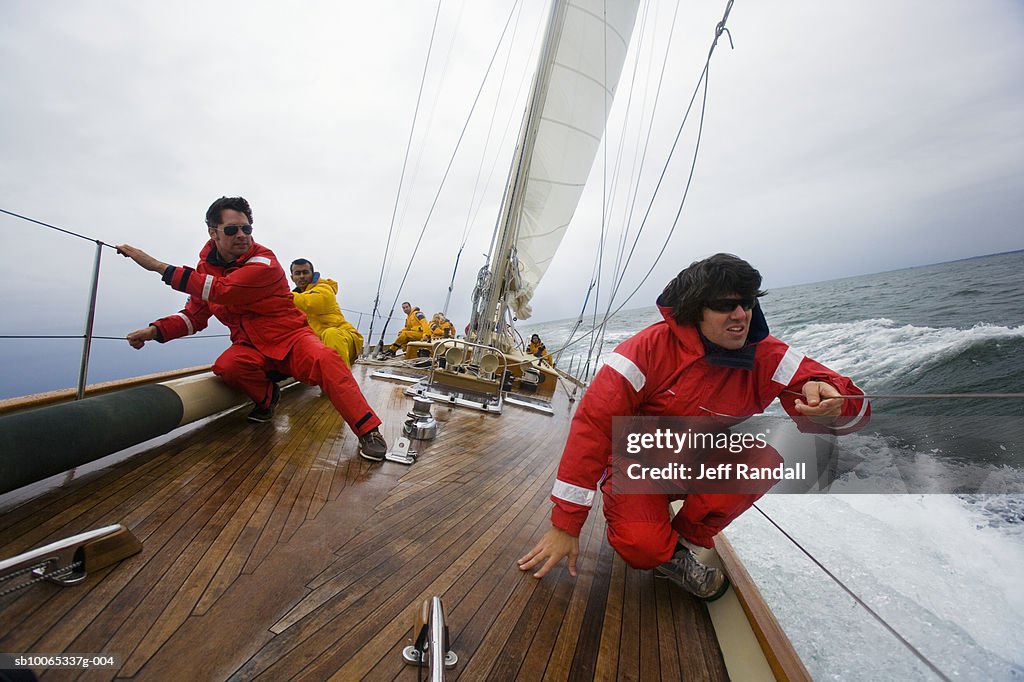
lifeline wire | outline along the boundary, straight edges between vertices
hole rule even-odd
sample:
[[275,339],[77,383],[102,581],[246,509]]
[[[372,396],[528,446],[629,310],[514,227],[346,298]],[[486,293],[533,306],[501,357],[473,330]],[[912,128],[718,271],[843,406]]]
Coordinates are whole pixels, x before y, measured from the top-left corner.
[[59,227],[37,220],[25,216],[0,208],[0,212],[11,216],[17,218],[43,226],[63,233],[76,237],[104,246],[111,248],[117,248],[112,245],[106,243],[101,240],[93,238]]
[[953,682],[944,673],[905,638],[830,571],[755,503],[754,507],[760,513],[788,539],[844,591],[848,594],[874,618],[903,644],[936,675],[947,682]]
[[[1024,399],[1024,393],[981,392],[983,393],[944,393],[912,394],[877,394],[855,395],[841,395],[829,397],[824,399],[866,399],[870,400],[879,399]],[[802,397],[802,393],[786,389],[785,393]]]
[[[81,339],[86,338],[86,334],[80,334],[76,335],[0,335],[0,339]],[[196,335],[180,337],[185,340],[210,338],[229,337],[229,334],[211,334],[202,336]],[[104,340],[112,340],[125,341],[125,336],[103,336],[93,335],[89,338]]]
[[847,395],[836,396],[842,399],[856,399],[860,398],[873,399],[968,399],[973,398],[996,399],[1024,399],[1024,393],[940,393],[936,394],[871,394],[863,396]]

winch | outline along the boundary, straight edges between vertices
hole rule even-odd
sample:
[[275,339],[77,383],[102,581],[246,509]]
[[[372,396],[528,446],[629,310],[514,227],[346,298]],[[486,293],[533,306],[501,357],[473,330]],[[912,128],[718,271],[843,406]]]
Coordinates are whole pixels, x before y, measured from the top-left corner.
[[437,423],[430,411],[433,401],[427,397],[415,396],[413,400],[413,410],[406,415],[410,418],[404,423],[403,432],[407,437],[413,440],[431,440],[435,438],[437,430]]

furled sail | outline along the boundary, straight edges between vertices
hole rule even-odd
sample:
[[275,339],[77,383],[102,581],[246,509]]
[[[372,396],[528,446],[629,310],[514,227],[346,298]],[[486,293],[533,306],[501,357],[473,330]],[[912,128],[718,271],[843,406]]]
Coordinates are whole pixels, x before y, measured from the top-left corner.
[[528,116],[528,125],[533,128],[526,138],[516,211],[508,216],[515,246],[511,255],[514,270],[507,275],[507,303],[519,319],[527,319],[532,313],[529,301],[555,254],[575,211],[597,153],[606,121],[629,45],[639,0],[573,0],[552,14],[557,41],[546,54],[538,72],[532,110]]

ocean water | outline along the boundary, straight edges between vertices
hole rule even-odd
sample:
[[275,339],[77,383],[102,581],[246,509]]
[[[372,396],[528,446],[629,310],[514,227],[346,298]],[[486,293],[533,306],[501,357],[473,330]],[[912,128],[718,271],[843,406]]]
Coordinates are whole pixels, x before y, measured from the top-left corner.
[[[920,658],[867,613],[814,562],[755,508],[731,525],[726,532],[816,680],[920,680],[939,679],[921,659],[926,658],[948,678],[966,680],[1024,680],[1024,494],[990,493],[986,494],[946,494],[768,495],[756,505],[918,650]],[[869,394],[1024,392],[1024,251],[769,291],[762,302],[772,333],[802,352],[851,377]],[[909,444],[861,437],[858,447],[913,458],[923,477],[961,477],[965,467],[997,474],[1007,490],[1024,490],[1023,471],[970,455],[970,444],[959,444],[955,456],[941,447],[920,453]],[[901,415],[909,424],[922,417],[991,418],[992,424],[1024,424],[1024,400],[879,400],[872,402],[875,417]],[[600,346],[603,353],[660,317],[655,307],[623,312],[610,322]],[[523,334],[539,333],[551,351],[564,345],[575,319],[523,327]],[[564,350],[559,366],[586,366],[587,341]]]

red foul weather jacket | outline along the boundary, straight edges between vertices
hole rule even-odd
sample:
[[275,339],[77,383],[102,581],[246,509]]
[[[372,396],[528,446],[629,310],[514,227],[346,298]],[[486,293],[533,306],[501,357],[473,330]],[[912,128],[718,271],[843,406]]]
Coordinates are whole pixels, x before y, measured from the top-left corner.
[[307,324],[305,315],[295,307],[286,275],[273,252],[254,242],[249,250],[232,263],[224,264],[219,257],[214,243],[211,239],[201,251],[199,263],[195,269],[186,266],[170,268],[164,273],[164,281],[174,289],[190,294],[184,310],[151,323],[159,330],[158,341],[164,342],[199,332],[206,327],[210,316],[214,316],[229,328],[232,344],[249,344],[269,358],[281,360],[287,356],[295,342],[305,334],[314,334]]
[[[745,354],[754,359],[750,369],[710,363],[696,326],[681,326],[673,320],[670,308],[659,306],[665,319],[645,329],[619,345],[596,376],[573,418],[553,489],[552,525],[577,537],[590,511],[598,484],[611,466],[613,416],[718,416],[748,417],[762,412],[776,397],[791,417],[801,417],[794,403],[806,381],[819,380],[829,383],[843,395],[862,394],[852,381],[798,352],[770,334],[760,306],[755,307]],[[803,417],[796,421],[801,431],[842,435],[863,428],[871,414],[868,400],[844,400],[842,414],[831,426],[818,425]]]

